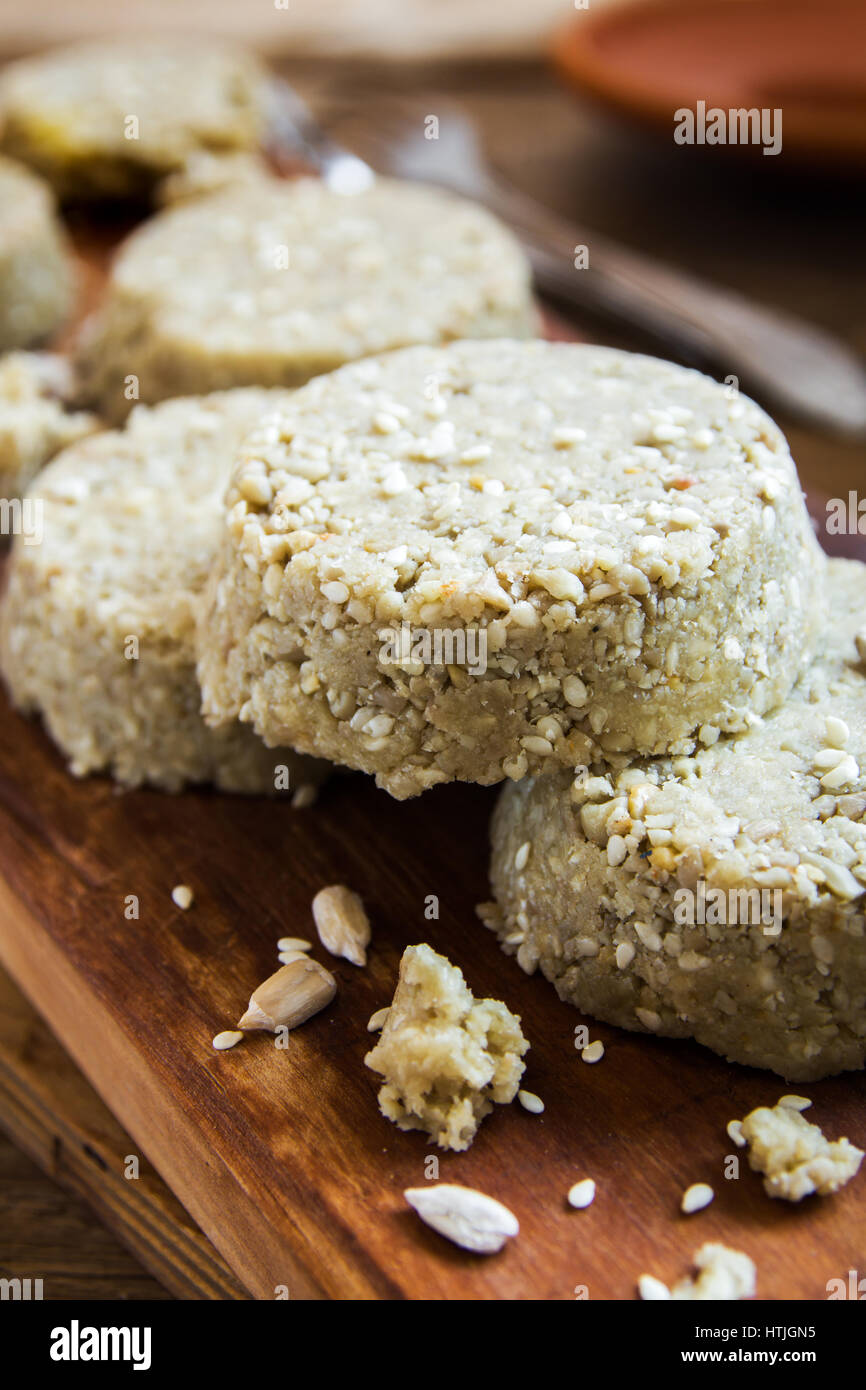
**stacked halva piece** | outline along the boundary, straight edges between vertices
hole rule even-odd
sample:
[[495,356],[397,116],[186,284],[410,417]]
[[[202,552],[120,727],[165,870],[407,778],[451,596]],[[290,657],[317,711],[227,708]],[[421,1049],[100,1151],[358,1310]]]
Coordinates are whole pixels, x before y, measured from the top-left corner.
[[449,780],[509,781],[494,820],[493,885],[497,900],[483,914],[527,971],[539,966],[579,1008],[631,1028],[698,1039],[727,1056],[803,1080],[862,1065],[866,1045],[866,952],[861,896],[866,882],[864,678],[856,639],[866,571],[857,563],[828,565],[815,540],[787,445],[772,421],[750,401],[692,372],[637,355],[575,345],[504,341],[409,349],[352,365],[312,382],[246,439],[235,464],[220,555],[202,611],[197,647],[205,716],[214,727],[248,721],[266,741],[363,769],[399,798]]

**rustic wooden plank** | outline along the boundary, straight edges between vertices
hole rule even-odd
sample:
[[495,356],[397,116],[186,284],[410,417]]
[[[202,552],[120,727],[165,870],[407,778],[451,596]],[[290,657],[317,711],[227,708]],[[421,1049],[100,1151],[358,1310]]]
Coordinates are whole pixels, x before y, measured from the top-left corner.
[[[635,1037],[592,1024],[609,1049],[601,1066],[583,1066],[571,1043],[578,1015],[557,1001],[543,980],[526,978],[473,920],[473,906],[486,892],[486,824],[494,793],[471,787],[442,787],[411,803],[395,803],[359,775],[336,779],[308,810],[196,792],[173,798],[149,791],[119,795],[103,779],[74,783],[38,728],[4,712],[7,734],[0,748],[0,955],[116,1114],[248,1288],[263,1299],[285,1284],[293,1297],[567,1299],[583,1284],[593,1298],[629,1298],[643,1269],[674,1277],[703,1239],[718,1238],[745,1249],[759,1261],[761,1296],[820,1298],[826,1282],[862,1259],[866,1188],[857,1181],[835,1198],[794,1209],[767,1200],[755,1175],[724,1181],[725,1122],[786,1089],[769,1075],[727,1065],[695,1046]],[[367,1017],[389,998],[402,946],[424,938],[459,962],[475,992],[502,997],[521,1014],[532,1045],[527,1082],[548,1104],[541,1118],[510,1106],[489,1118],[468,1154],[440,1156],[440,1177],[476,1185],[508,1201],[521,1219],[522,1236],[498,1257],[484,1260],[459,1253],[422,1227],[403,1205],[402,1189],[425,1180],[425,1138],[397,1131],[377,1113],[374,1078],[364,1067]],[[262,1035],[223,1055],[212,1052],[210,1036],[236,1018],[254,983],[271,970],[277,936],[310,931],[309,900],[322,884],[339,879],[361,891],[374,921],[374,944],[366,971],[338,961],[339,994],[332,1008],[296,1033],[287,1052]],[[866,1134],[862,1083],[839,1077],[809,1088],[817,1120],[862,1142]],[[678,1196],[695,1179],[715,1182],[718,1200],[697,1218],[678,1216]],[[594,1175],[600,1194],[589,1212],[572,1213],[563,1198],[572,1180]],[[169,889],[180,880],[193,884],[197,902],[186,914],[174,909]],[[123,918],[124,897],[140,895],[140,921]],[[425,921],[424,898],[439,895],[441,919]]]
[[[684,1271],[696,1246],[714,1237],[746,1250],[757,1260],[762,1298],[822,1298],[827,1282],[862,1260],[866,1186],[861,1178],[833,1199],[792,1208],[768,1201],[753,1173],[725,1182],[726,1121],[786,1089],[769,1075],[730,1066],[693,1045],[645,1039],[591,1024],[608,1048],[603,1064],[586,1068],[571,1046],[577,1015],[500,954],[474,918],[473,905],[486,895],[487,821],[496,792],[470,787],[441,787],[412,803],[396,804],[360,776],[335,779],[312,809],[196,792],[173,798],[147,791],[120,795],[103,779],[74,783],[39,728],[0,707],[0,955],[111,1108],[248,1289],[261,1299],[286,1285],[293,1297],[569,1299],[584,1285],[592,1298],[630,1298],[644,1269],[669,1279]],[[364,1069],[367,1017],[390,997],[402,947],[425,938],[460,964],[475,992],[502,997],[521,1014],[532,1044],[527,1082],[548,1104],[541,1118],[512,1107],[490,1117],[468,1154],[439,1156],[440,1177],[477,1185],[508,1202],[521,1219],[522,1237],[492,1260],[462,1255],[421,1226],[403,1204],[402,1188],[423,1182],[430,1149],[421,1135],[398,1133],[376,1111],[376,1079]],[[211,1034],[236,1020],[254,984],[273,969],[276,937],[311,932],[309,904],[318,887],[343,880],[363,894],[374,922],[374,946],[365,972],[339,962],[336,1004],[297,1033],[285,1053],[261,1036],[224,1055],[210,1049]],[[862,1079],[849,1076],[807,1088],[827,1132],[866,1141]],[[849,454],[808,436],[809,478],[829,490],[850,476]],[[718,1195],[712,1207],[690,1219],[677,1214],[682,1187],[699,1179],[714,1182]],[[95,246],[83,228],[78,236],[92,304],[113,230]],[[598,1180],[599,1196],[588,1212],[571,1212],[563,1196],[575,1178],[588,1175]],[[169,891],[178,880],[193,884],[197,903],[187,914],[174,909]],[[499,127],[500,143],[518,138],[519,92],[515,119]],[[440,919],[426,921],[423,902],[430,893],[440,898]],[[124,898],[140,897],[140,920],[124,919]]]
[[[45,1024],[6,974],[0,972],[0,1126],[54,1181],[86,1202],[173,1296],[185,1299],[235,1299],[247,1297],[234,1276],[111,1114]],[[78,1238],[74,1229],[58,1243],[58,1254],[67,1258]],[[2,1258],[5,1266],[13,1257],[9,1223],[3,1229]],[[138,1159],[139,1175],[134,1181],[125,1177],[125,1166],[130,1155]],[[59,1297],[52,1279],[45,1296]],[[25,1226],[19,1211],[17,1225],[22,1234]],[[102,1271],[108,1281],[110,1269]]]

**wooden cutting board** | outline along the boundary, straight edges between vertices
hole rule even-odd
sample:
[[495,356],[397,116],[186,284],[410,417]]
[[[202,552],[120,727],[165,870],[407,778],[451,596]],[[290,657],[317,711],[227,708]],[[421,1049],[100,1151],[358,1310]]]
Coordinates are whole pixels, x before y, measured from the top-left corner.
[[[83,1198],[104,1225],[114,1232],[152,1276],[175,1298],[202,1300],[242,1299],[248,1297],[215,1250],[149,1164],[141,1162],[135,1182],[125,1176],[127,1158],[139,1150],[5,971],[0,970],[0,1128],[57,1184],[76,1198]],[[20,1241],[4,1225],[0,1242],[0,1270],[4,1275],[31,1274],[35,1267],[44,1278],[45,1299],[64,1297],[57,1287],[83,1290],[86,1297],[113,1296],[110,1270],[97,1265],[106,1248],[103,1240],[87,1242],[80,1268],[76,1263],[82,1235],[79,1221],[58,1223],[56,1215],[45,1216],[45,1188],[41,1183],[24,1211],[13,1209],[11,1192],[3,1208],[13,1219]],[[23,1270],[19,1265],[21,1241],[33,1252]],[[124,1277],[123,1296],[130,1296],[131,1286]],[[79,1205],[63,1206],[64,1216]]]
[[[728,1065],[697,1046],[632,1035],[579,1018],[540,977],[526,978],[475,919],[474,905],[487,896],[487,825],[496,790],[453,785],[398,804],[360,775],[335,777],[312,809],[196,791],[173,797],[150,791],[120,793],[104,779],[75,782],[39,727],[2,706],[0,746],[0,958],[131,1136],[247,1289],[257,1298],[418,1299],[630,1299],[642,1271],[671,1281],[687,1270],[693,1251],[706,1240],[722,1240],[756,1259],[760,1298],[824,1298],[827,1281],[863,1264],[866,1247],[866,1176],[832,1198],[795,1206],[769,1200],[744,1162],[738,1178],[725,1178],[726,1122],[790,1089],[772,1075]],[[543,1116],[498,1106],[465,1155],[441,1154],[418,1133],[401,1134],[377,1112],[377,1078],[364,1067],[368,1017],[391,998],[402,948],[425,939],[461,966],[475,994],[499,997],[521,1015],[531,1046],[525,1083],[547,1103]],[[373,922],[373,948],[364,971],[315,952],[339,978],[333,1006],[293,1034],[287,1051],[260,1034],[227,1053],[213,1052],[211,1038],[238,1018],[254,986],[274,970],[279,935],[315,936],[309,911],[316,890],[343,881],[362,894]],[[521,1221],[521,1233],[499,1256],[477,1257],[458,1251],[419,1223],[401,1192],[436,1175],[477,1187],[507,1202]],[[861,1077],[842,1077],[805,1088],[826,1131],[866,1145],[866,1098]],[[693,1181],[710,1181],[718,1193],[712,1206],[691,1218],[679,1214],[680,1193]],[[606,1045],[601,1064],[583,1064],[574,1046],[574,1028],[583,1020]],[[583,1213],[570,1210],[564,1196],[574,1181],[590,1175],[598,1184],[597,1201]],[[109,1183],[123,1182],[126,1138],[102,1151]],[[169,896],[180,881],[195,888],[195,905],[182,913]],[[102,251],[87,249],[91,292],[99,285]],[[124,916],[130,894],[140,901],[138,921]],[[439,900],[439,919],[424,916],[430,894]]]

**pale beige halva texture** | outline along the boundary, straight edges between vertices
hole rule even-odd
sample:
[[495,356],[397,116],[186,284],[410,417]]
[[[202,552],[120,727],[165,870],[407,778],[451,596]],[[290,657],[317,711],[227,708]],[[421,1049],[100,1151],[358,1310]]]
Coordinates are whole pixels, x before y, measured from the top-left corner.
[[769,1196],[797,1202],[811,1195],[831,1195],[857,1175],[864,1153],[844,1138],[828,1141],[819,1126],[810,1122],[797,1110],[785,1105],[784,1098],[774,1107],[760,1107],[752,1111],[740,1124],[740,1134],[749,1147],[749,1161],[751,1168],[763,1174],[764,1187]]
[[285,412],[246,440],[229,492],[226,536],[199,637],[205,714],[215,723],[240,717],[264,736],[372,773],[393,795],[404,798],[452,778],[489,784],[562,764],[572,768],[602,757],[621,766],[636,752],[690,751],[726,730],[743,728],[787,694],[811,645],[824,568],[784,437],[760,409],[699,374],[644,356],[580,345],[503,341],[412,349],[347,367],[298,391]]
[[365,1058],[366,1065],[385,1078],[378,1095],[381,1112],[404,1130],[426,1130],[441,1148],[461,1151],[469,1147],[482,1119],[493,1110],[494,1103],[509,1103],[515,1098],[524,1069],[522,1058],[529,1046],[521,1031],[520,1020],[499,1000],[474,998],[460,970],[426,944],[407,947],[402,957],[398,982],[378,1043]]
[[99,421],[90,413],[69,411],[65,405],[73,391],[72,374],[65,359],[49,353],[12,352],[0,357],[0,499],[19,497],[42,466],[61,449],[99,428]]
[[63,323],[72,306],[73,279],[65,235],[57,217],[50,188],[27,169],[11,160],[0,157],[0,351],[32,345],[46,338]]
[[156,200],[163,207],[215,193],[226,188],[271,181],[273,176],[264,156],[254,151],[237,151],[225,154],[215,154],[205,151],[198,151],[189,156],[182,168],[167,176],[156,189]]
[[[821,651],[784,704],[745,732],[674,759],[638,761],[617,776],[531,778],[504,791],[493,818],[491,880],[498,905],[487,905],[482,914],[527,972],[540,966],[564,1000],[621,1027],[695,1039],[732,1060],[768,1068],[792,1080],[806,1081],[862,1066],[866,1055],[866,675],[866,566],[854,561],[830,561]],[[766,893],[764,921],[758,920],[761,890]]]
[[39,477],[29,496],[42,507],[42,544],[16,536],[8,590],[0,614],[0,666],[18,707],[39,712],[77,776],[108,768],[124,784],[153,783],[174,791],[186,782],[212,781],[229,790],[274,791],[276,767],[286,766],[291,787],[320,779],[321,767],[279,749],[267,750],[248,729],[208,730],[200,717],[193,644],[197,606],[219,542],[223,492],[234,449],[251,423],[278,403],[278,393],[240,391],[198,400],[180,400],[135,412],[125,431],[97,434],[64,451]]
[[336,194],[315,178],[290,181],[255,178],[163,211],[136,231],[121,249],[110,275],[104,308],[82,339],[81,366],[89,394],[113,418],[129,409],[125,383],[130,374],[138,378],[139,400],[152,402],[166,397],[243,385],[296,386],[347,361],[417,342],[437,343],[460,337],[528,336],[536,322],[527,260],[513,235],[484,209],[437,189],[382,179],[359,194]]
[[196,152],[227,153],[255,148],[264,134],[267,102],[266,73],[257,60],[244,50],[207,40],[138,36],[128,39],[103,39],[68,45],[7,65],[0,75],[0,148],[26,162],[50,180],[63,198],[111,198],[149,195],[156,181],[178,169]]

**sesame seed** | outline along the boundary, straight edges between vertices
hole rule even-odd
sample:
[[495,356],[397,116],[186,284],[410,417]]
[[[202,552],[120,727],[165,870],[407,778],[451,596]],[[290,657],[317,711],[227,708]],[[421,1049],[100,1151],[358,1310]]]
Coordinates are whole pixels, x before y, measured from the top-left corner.
[[680,1205],[684,1214],[692,1214],[708,1206],[713,1200],[715,1195],[712,1187],[705,1183],[695,1183],[688,1187],[683,1194]]
[[375,1012],[370,1018],[367,1025],[367,1031],[372,1032],[380,1031],[384,1025],[387,1019],[390,1010],[390,1006],[386,1006]]
[[672,423],[662,422],[653,425],[651,433],[653,438],[656,442],[663,443],[672,442],[683,437],[686,433],[685,429]]
[[742,1121],[733,1118],[726,1126],[726,1132],[738,1148],[745,1147],[747,1142],[742,1132]]
[[585,1063],[594,1064],[601,1060],[605,1052],[605,1048],[602,1040],[595,1040],[583,1048],[581,1052],[581,1058]]
[[828,790],[838,790],[850,783],[854,782],[859,776],[859,765],[851,755],[845,754],[839,763],[830,771],[825,774],[820,780],[823,787]]
[[282,951],[278,953],[278,959],[282,965],[286,965],[291,964],[298,960],[308,959],[306,951],[292,950]]
[[521,738],[520,742],[522,747],[529,753],[539,756],[545,756],[553,753],[553,746],[547,739],[536,736],[526,736]]
[[524,1089],[520,1089],[517,1094],[517,1098],[523,1108],[533,1114],[541,1114],[545,1108],[544,1102],[535,1094]]
[[171,897],[176,906],[183,910],[187,910],[192,904],[194,900],[193,890],[187,885],[183,884],[178,884],[171,891]]
[[515,870],[519,872],[525,868],[528,861],[531,849],[531,842],[526,841],[518,849],[515,855],[514,864]]
[[405,474],[401,468],[395,467],[387,471],[383,477],[381,484],[382,492],[387,496],[395,496],[406,489],[408,485],[408,481]]
[[363,731],[366,736],[373,738],[384,738],[392,732],[394,727],[394,720],[392,716],[383,713],[374,716],[366,724]]
[[616,867],[623,863],[627,856],[628,850],[624,839],[621,835],[615,834],[611,835],[607,843],[607,856],[608,864],[612,867]]
[[636,1007],[635,1012],[636,1016],[641,1023],[648,1029],[655,1032],[661,1025],[661,1017],[656,1011],[642,1007]]
[[633,924],[635,932],[641,942],[648,950],[655,951],[661,950],[663,943],[660,934],[650,925],[644,922],[637,921]]
[[222,1051],[232,1048],[242,1041],[244,1036],[242,1032],[235,1030],[227,1030],[219,1033],[212,1039],[212,1045],[215,1050]]
[[395,433],[400,427],[400,422],[394,415],[380,410],[373,418],[373,425],[377,432],[385,435]]
[[311,941],[302,938],[286,936],[278,939],[277,946],[279,951],[295,951],[304,952],[310,950],[312,946]]
[[812,1106],[812,1101],[805,1097],[794,1094],[786,1094],[780,1098],[777,1104],[782,1107],[798,1111],[803,1111]]
[[570,1206],[576,1209],[584,1209],[593,1203],[596,1193],[596,1185],[594,1179],[588,1178],[579,1181],[572,1186],[568,1193],[567,1199]]
[[471,447],[460,454],[460,463],[469,464],[479,462],[491,455],[492,449],[490,445],[484,444],[480,444]]
[[835,716],[828,716],[825,721],[825,730],[828,744],[837,748],[844,748],[850,736],[850,730],[845,721]]
[[813,766],[819,770],[830,770],[836,767],[847,756],[843,748],[832,747],[827,747],[818,751],[813,758]]
[[552,434],[552,441],[555,447],[560,448],[569,447],[586,439],[587,435],[584,429],[577,427],[562,426],[555,429]]
[[331,602],[338,604],[344,604],[349,596],[349,589],[342,581],[332,581],[323,585],[322,590],[323,596]]
[[622,942],[617,946],[615,956],[616,964],[619,969],[625,969],[635,957],[635,948],[630,942]]
[[563,696],[570,707],[579,708],[586,704],[588,697],[587,687],[578,676],[571,675],[564,680],[562,686]]

